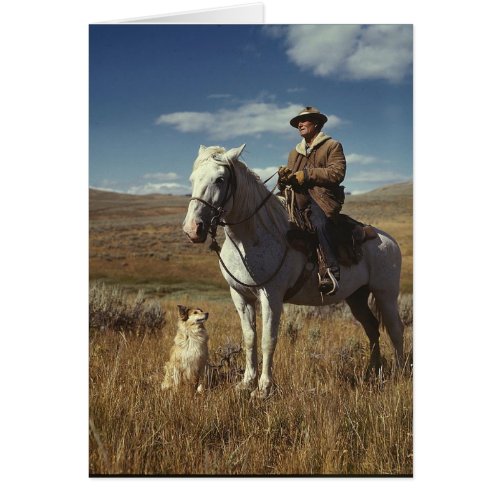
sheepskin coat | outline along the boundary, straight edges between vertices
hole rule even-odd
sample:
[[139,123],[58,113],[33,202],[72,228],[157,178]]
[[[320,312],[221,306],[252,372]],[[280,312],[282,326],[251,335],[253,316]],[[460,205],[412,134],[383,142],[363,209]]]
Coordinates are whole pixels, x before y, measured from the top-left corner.
[[305,190],[301,193],[297,193],[297,202],[301,208],[308,204],[308,195],[316,202],[328,217],[334,219],[341,209],[344,199],[343,187],[339,187],[345,177],[346,161],[341,143],[321,132],[316,137],[308,150],[304,139],[290,152],[287,165],[293,173],[303,170],[305,174]]

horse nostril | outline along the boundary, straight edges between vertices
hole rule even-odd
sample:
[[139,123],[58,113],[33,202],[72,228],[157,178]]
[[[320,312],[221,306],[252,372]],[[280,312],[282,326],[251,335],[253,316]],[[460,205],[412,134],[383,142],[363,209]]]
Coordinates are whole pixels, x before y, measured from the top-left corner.
[[200,222],[196,224],[196,234],[199,235],[203,233],[204,227],[204,223],[202,222]]

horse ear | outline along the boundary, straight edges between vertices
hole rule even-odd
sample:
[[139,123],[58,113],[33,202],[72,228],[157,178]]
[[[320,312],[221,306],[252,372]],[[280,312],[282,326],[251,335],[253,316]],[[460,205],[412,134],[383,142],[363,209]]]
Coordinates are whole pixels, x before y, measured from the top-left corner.
[[241,154],[246,145],[247,144],[243,144],[238,148],[233,148],[226,152],[226,156],[230,157],[233,161],[237,160]]
[[207,149],[206,146],[202,145],[200,145],[198,154],[200,154],[205,150]]

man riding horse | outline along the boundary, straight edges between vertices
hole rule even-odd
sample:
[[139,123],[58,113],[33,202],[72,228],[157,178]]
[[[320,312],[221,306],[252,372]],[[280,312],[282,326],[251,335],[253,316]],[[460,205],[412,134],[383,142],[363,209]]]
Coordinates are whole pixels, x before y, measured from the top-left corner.
[[341,143],[333,139],[321,131],[328,118],[317,109],[313,107],[306,107],[290,121],[291,126],[297,128],[302,140],[289,154],[287,166],[279,169],[279,184],[282,192],[288,184],[295,193],[295,201],[298,209],[303,213],[307,213],[310,221],[315,230],[323,260],[324,269],[320,269],[319,289],[321,293],[331,295],[335,294],[339,288],[340,270],[338,262],[333,249],[332,230],[344,201],[344,187],[340,185],[344,179],[346,168],[346,161]]

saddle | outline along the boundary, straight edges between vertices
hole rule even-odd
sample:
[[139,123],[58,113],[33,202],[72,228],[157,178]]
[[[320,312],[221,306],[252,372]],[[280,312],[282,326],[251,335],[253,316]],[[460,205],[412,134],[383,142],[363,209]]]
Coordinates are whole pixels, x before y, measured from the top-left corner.
[[[335,243],[333,250],[340,265],[348,267],[359,263],[363,255],[362,245],[365,241],[377,238],[377,234],[374,228],[356,220],[345,214],[339,214],[333,227],[333,240]],[[289,243],[293,248],[302,252],[307,255],[310,261],[318,262],[318,257],[317,252],[318,242],[316,234],[307,216],[307,210],[299,221],[299,223],[291,222],[291,226],[286,236]]]

